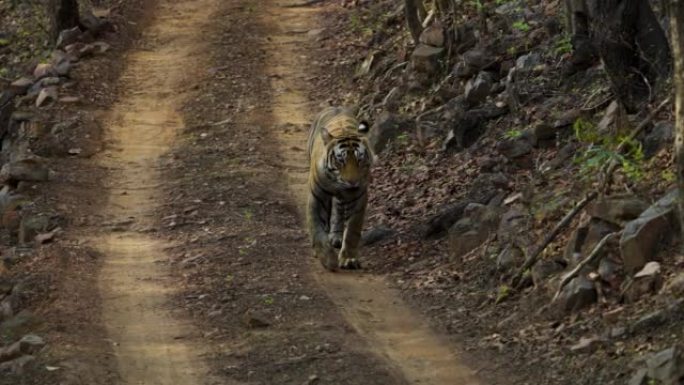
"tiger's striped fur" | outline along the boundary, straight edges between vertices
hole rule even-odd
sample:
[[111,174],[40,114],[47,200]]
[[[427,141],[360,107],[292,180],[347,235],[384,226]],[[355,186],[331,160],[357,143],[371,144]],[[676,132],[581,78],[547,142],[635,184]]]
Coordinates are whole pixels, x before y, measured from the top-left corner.
[[363,132],[367,131],[368,124],[357,120],[353,110],[340,107],[330,107],[323,110],[314,121],[310,131],[308,143],[308,153],[310,165],[309,182],[310,193],[307,210],[307,222],[314,254],[326,268],[333,271],[338,268],[349,269],[359,268],[358,251],[367,202],[367,190],[370,180],[370,169],[374,156]]

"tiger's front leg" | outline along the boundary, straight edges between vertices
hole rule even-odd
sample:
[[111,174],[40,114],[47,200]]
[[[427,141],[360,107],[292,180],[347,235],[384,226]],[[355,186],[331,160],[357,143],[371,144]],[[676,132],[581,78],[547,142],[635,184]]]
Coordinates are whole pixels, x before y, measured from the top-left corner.
[[349,218],[346,222],[346,227],[344,233],[342,245],[339,255],[339,267],[343,269],[360,269],[361,265],[358,259],[358,252],[367,203],[367,195],[364,191],[364,196],[358,200],[355,206],[349,210]]
[[329,234],[331,246],[336,249],[340,249],[342,247],[342,243],[344,231],[345,221],[344,214],[344,210],[343,206],[341,202],[338,198],[333,198],[332,203],[332,210],[330,222],[330,234]]
[[319,197],[312,192],[309,197],[307,211],[307,220],[308,228],[311,239],[314,257],[316,257],[326,269],[333,271],[337,269],[338,265],[338,257],[335,251],[329,243],[328,234],[331,209],[331,197]]

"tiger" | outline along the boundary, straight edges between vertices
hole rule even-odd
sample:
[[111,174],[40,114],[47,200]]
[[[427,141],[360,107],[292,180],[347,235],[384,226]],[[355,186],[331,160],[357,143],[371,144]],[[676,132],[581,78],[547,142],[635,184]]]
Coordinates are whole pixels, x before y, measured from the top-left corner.
[[327,107],[316,116],[309,132],[307,153],[310,166],[308,182],[309,192],[307,207],[307,222],[313,254],[327,270],[334,271],[338,269],[361,269],[358,252],[368,199],[368,187],[371,181],[370,169],[375,158],[366,135],[369,130],[369,124],[356,118],[355,110],[347,107]]

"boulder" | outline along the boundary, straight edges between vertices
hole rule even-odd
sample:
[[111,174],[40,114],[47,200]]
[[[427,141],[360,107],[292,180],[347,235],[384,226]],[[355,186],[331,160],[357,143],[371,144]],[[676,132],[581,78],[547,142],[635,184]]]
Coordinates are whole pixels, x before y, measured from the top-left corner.
[[532,268],[530,273],[531,275],[532,281],[535,286],[544,286],[545,282],[551,277],[556,275],[560,273],[565,269],[566,265],[560,261],[553,259],[543,259],[536,263]]
[[40,63],[35,68],[33,73],[34,79],[38,80],[49,76],[53,76],[57,73],[56,72],[51,64],[47,63]]
[[452,259],[460,259],[461,257],[477,247],[487,240],[491,232],[494,231],[499,220],[499,213],[496,208],[475,203],[470,203],[464,210],[464,217],[454,224],[449,230],[449,252]]
[[446,52],[443,47],[434,47],[424,44],[419,44],[412,53],[411,58],[411,67],[417,72],[428,75],[434,75],[439,69],[441,64],[440,62]]
[[440,22],[435,22],[423,30],[419,38],[419,43],[434,47],[444,47],[445,40],[444,29]]
[[618,225],[623,225],[627,221],[635,219],[649,207],[648,203],[634,196],[625,196],[623,197],[602,197],[589,204],[586,209],[587,213],[593,217]]
[[368,135],[368,140],[375,153],[381,153],[386,147],[389,142],[397,138],[402,133],[407,131],[407,125],[405,120],[394,114],[385,111],[381,114],[374,123]]
[[467,51],[463,54],[460,61],[455,65],[453,70],[454,76],[461,78],[468,78],[475,75],[495,62],[494,58],[484,50],[480,48],[475,48]]
[[546,140],[555,139],[558,132],[558,128],[547,122],[542,121],[537,123],[531,128],[531,132],[536,142]]
[[516,68],[517,72],[521,73],[525,73],[533,71],[535,67],[542,63],[542,59],[541,54],[534,52],[521,56],[516,59]]
[[50,225],[50,221],[48,217],[44,216],[34,216],[30,215],[22,218],[19,229],[18,239],[20,245],[28,245],[33,243],[35,237],[40,234],[45,232],[49,229]]
[[45,87],[45,88],[41,89],[39,93],[35,103],[37,107],[44,107],[49,105],[57,101],[58,97],[58,90],[56,86]]
[[444,234],[456,222],[461,219],[464,211],[469,202],[460,202],[448,205],[438,211],[438,213],[429,218],[422,231],[422,238],[427,239],[437,237]]
[[624,112],[621,108],[617,101],[612,101],[606,109],[603,116],[601,120],[597,126],[598,131],[605,134],[609,132],[611,126],[619,120],[619,115]]
[[82,33],[79,27],[74,27],[70,29],[63,30],[59,33],[56,45],[58,48],[62,48],[80,41],[81,39]]
[[647,134],[643,140],[643,150],[645,158],[649,159],[656,155],[663,148],[669,147],[674,140],[674,126],[672,122],[666,121],[661,121],[654,124],[654,126],[651,131]]
[[594,304],[597,300],[597,293],[593,282],[584,276],[578,276],[568,283],[563,289],[559,298],[559,302],[562,308],[567,312],[576,312]]
[[676,210],[676,206],[678,194],[677,190],[673,190],[667,194],[641,214],[638,218],[631,221],[626,224],[620,240],[620,249],[626,273],[634,274],[642,268],[645,264],[653,259],[658,250],[658,245],[663,239],[665,235],[671,233],[673,225],[676,221],[674,217]]
[[392,236],[396,233],[393,229],[383,225],[376,226],[372,229],[367,231],[362,234],[362,244],[367,246],[379,242]]
[[497,145],[497,150],[503,155],[507,158],[512,159],[518,158],[526,155],[532,152],[533,148],[528,139],[521,137],[520,138],[501,140]]
[[663,384],[669,384],[674,385],[681,384],[681,380],[684,376],[684,352],[681,346],[673,346],[673,347],[663,350],[652,355],[645,361],[648,369],[648,377],[649,379],[658,381]]
[[465,52],[469,49],[476,45],[477,42],[476,31],[473,23],[465,23],[457,26],[454,30],[453,34],[455,51],[457,54],[461,54]]
[[49,177],[49,171],[41,161],[33,158],[24,159],[5,164],[0,170],[0,180],[2,183],[23,181],[32,182],[40,182],[47,181]]
[[649,295],[656,293],[662,286],[663,280],[659,262],[651,261],[646,264],[643,269],[636,273],[633,280],[629,286],[625,291],[625,298],[630,302],[636,302],[643,297]]
[[513,269],[519,266],[523,263],[524,259],[524,255],[521,249],[515,245],[507,244],[505,248],[498,254],[496,261],[497,269],[501,271],[508,271]]
[[493,81],[493,77],[491,73],[482,71],[475,78],[468,81],[465,87],[465,98],[469,105],[476,106],[484,102],[491,92]]
[[33,80],[27,77],[22,77],[10,83],[10,91],[16,95],[24,95],[33,84]]
[[680,298],[684,297],[684,272],[679,272],[679,273],[670,278],[664,286],[661,292],[666,295],[671,296],[675,298]]

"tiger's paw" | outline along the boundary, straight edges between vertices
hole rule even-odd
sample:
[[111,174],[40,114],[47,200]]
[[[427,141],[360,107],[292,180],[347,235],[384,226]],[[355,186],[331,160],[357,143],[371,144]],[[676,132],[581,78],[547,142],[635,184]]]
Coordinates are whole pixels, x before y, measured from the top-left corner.
[[342,234],[332,233],[329,237],[330,244],[333,248],[337,249],[341,249],[342,245]]
[[336,254],[333,250],[328,249],[322,252],[319,252],[318,255],[319,260],[324,268],[332,272],[336,271],[338,267],[338,258]]
[[340,258],[339,263],[339,267],[342,269],[352,270],[361,269],[361,264],[358,259],[354,258]]

